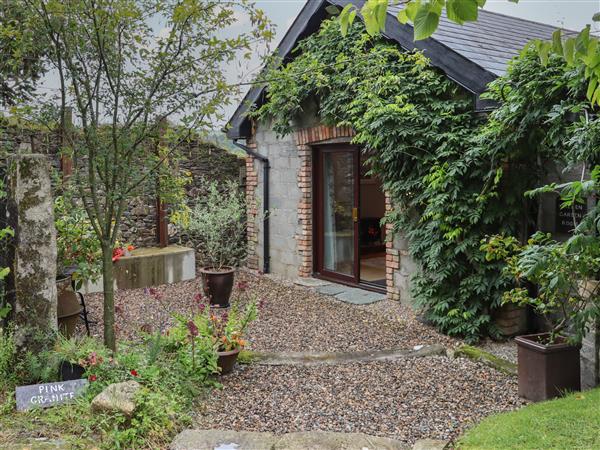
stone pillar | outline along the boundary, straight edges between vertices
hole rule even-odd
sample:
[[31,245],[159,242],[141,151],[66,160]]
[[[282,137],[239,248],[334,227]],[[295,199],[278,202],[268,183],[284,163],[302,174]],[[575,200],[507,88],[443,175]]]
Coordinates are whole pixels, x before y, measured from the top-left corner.
[[586,389],[600,385],[600,322],[598,321],[590,325],[590,331],[585,337],[582,343],[581,356],[581,376],[582,388]]
[[50,174],[50,165],[46,156],[38,154],[24,154],[11,157],[9,161],[9,211],[13,212],[9,218],[9,222],[15,232],[14,262],[11,268],[14,286],[12,318],[15,326],[15,341],[19,351],[39,351],[48,341],[46,337],[57,332],[57,308],[56,265],[57,253]]

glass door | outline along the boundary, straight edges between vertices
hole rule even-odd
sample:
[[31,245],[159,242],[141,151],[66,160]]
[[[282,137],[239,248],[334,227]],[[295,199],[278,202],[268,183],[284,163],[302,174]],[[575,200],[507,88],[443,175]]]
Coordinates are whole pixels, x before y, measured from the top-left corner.
[[359,279],[358,268],[358,188],[357,184],[358,150],[348,146],[328,146],[317,149],[316,170],[315,174],[317,187],[316,192],[317,256],[317,272],[323,275],[345,281],[357,283]]

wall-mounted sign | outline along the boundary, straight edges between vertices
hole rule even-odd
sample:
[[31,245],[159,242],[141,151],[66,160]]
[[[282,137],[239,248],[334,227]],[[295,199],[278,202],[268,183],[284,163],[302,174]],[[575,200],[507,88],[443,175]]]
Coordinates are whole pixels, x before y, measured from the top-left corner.
[[16,405],[18,411],[23,411],[37,407],[46,408],[71,401],[81,394],[89,382],[85,379],[78,380],[22,386],[16,388]]
[[587,204],[576,203],[573,207],[561,208],[562,201],[557,197],[556,232],[563,233],[571,233],[575,229],[575,220],[577,224],[579,224],[587,212]]

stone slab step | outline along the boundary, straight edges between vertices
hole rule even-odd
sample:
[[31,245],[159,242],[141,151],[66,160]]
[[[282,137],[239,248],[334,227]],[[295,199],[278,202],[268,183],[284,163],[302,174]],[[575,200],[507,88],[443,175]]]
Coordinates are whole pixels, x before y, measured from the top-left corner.
[[233,431],[227,430],[185,430],[178,435],[171,444],[170,450],[264,450],[361,450],[407,450],[411,448],[396,440],[357,433],[343,433],[316,431],[291,433],[280,435],[264,432]]

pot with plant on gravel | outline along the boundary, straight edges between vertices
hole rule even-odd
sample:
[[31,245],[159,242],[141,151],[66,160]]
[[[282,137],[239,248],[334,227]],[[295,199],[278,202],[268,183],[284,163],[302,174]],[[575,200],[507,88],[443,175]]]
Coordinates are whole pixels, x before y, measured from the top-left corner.
[[[245,338],[248,327],[257,317],[259,306],[256,301],[248,296],[243,303],[238,299],[232,302],[229,310],[217,310],[213,309],[202,294],[198,293],[194,298],[194,304],[191,318],[179,315],[175,316],[178,323],[173,329],[169,330],[169,338],[179,342],[187,341],[192,347],[192,354],[195,353],[195,347],[199,345],[198,340],[203,340],[210,343],[217,355],[217,365],[222,376],[232,372],[240,352],[247,344]],[[241,293],[246,292],[244,286],[237,286]]]
[[[515,237],[493,236],[481,247],[487,251],[487,260],[500,258],[506,260],[505,274],[516,281],[516,287],[504,293],[503,302],[532,307],[534,311],[545,319],[547,326],[544,332],[517,337],[519,395],[533,401],[540,401],[560,396],[567,392],[580,390],[580,353],[581,343],[590,326],[600,319],[600,298],[599,283],[595,280],[600,272],[600,241],[597,237],[577,233],[565,242],[553,241],[550,234],[538,232],[522,247]],[[524,286],[529,282],[537,287],[537,295],[531,295],[531,290]]]
[[200,196],[195,206],[190,210],[189,220],[182,224],[202,264],[200,270],[204,295],[209,298],[211,306],[224,308],[228,307],[233,285],[235,268],[243,261],[247,253],[246,228],[246,210],[245,195],[234,181],[228,181],[220,184],[214,181],[204,183],[206,187],[206,195]]

